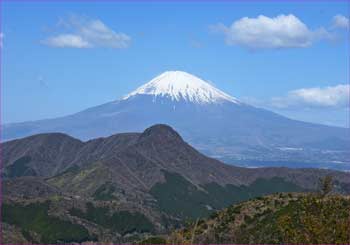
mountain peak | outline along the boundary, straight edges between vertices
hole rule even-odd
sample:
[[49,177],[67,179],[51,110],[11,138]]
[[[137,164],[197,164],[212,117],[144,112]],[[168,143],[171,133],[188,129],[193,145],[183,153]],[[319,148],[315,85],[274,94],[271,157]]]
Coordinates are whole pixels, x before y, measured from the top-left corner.
[[156,97],[167,97],[174,101],[178,101],[183,100],[187,102],[193,102],[202,104],[211,103],[219,103],[227,101],[235,103],[239,103],[238,100],[223,92],[213,86],[207,82],[193,75],[186,72],[180,71],[167,71],[156,77],[149,82],[145,84],[126,96],[122,99],[127,99],[136,95],[152,95]]
[[153,138],[162,140],[162,141],[166,139],[177,139],[182,141],[182,139],[180,135],[171,127],[165,124],[156,124],[146,129],[140,136],[140,140]]

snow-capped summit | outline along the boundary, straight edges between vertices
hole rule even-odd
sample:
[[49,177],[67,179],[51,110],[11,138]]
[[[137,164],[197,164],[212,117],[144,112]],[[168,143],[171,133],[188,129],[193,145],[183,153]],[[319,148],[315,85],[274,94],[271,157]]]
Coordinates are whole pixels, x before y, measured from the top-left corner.
[[238,103],[240,102],[237,99],[223,92],[201,79],[195,76],[185,72],[181,71],[167,71],[163,73],[124,97],[123,99],[127,99],[136,95],[152,95],[156,97],[167,97],[174,101],[184,100],[188,102],[200,103],[200,104],[229,102]]

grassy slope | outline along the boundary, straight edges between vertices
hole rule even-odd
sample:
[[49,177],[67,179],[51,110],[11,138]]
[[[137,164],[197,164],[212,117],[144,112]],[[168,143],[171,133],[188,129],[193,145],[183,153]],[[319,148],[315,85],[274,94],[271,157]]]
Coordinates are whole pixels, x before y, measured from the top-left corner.
[[314,194],[277,194],[258,198],[236,205],[230,207],[212,215],[208,220],[201,220],[189,224],[187,228],[174,232],[169,238],[168,242],[173,243],[256,243],[274,244],[279,243],[305,243],[318,244],[322,243],[341,244],[350,244],[350,198],[342,196],[331,196],[323,198]]

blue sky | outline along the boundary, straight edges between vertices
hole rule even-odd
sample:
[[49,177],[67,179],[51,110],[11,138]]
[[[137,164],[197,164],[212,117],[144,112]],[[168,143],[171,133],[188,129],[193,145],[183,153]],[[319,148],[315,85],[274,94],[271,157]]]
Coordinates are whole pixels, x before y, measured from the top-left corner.
[[[296,119],[341,126],[348,125],[349,116],[347,111],[349,64],[348,57],[349,51],[348,2],[334,2],[278,3],[274,2],[258,3],[223,2],[219,3],[120,3],[114,2],[96,3],[66,2],[59,3],[27,2],[2,2],[2,119],[4,123],[56,117],[69,114],[119,98],[166,70],[183,70],[212,82],[220,89],[248,103],[273,110]],[[109,38],[106,42],[98,36],[102,32],[92,33],[90,23],[98,24]],[[281,22],[292,22],[291,30],[278,29]],[[256,34],[247,29],[257,27],[262,31]],[[290,31],[296,31],[299,37],[290,36]],[[275,37],[276,43],[269,43]]]

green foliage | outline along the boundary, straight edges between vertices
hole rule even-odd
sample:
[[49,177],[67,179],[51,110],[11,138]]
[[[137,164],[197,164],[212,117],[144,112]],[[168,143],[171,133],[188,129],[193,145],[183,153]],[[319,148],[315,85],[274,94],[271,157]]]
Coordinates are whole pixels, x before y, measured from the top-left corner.
[[279,195],[267,196],[259,199],[253,199],[247,202],[227,208],[197,227],[192,223],[185,228],[172,234],[168,239],[176,243],[192,243],[192,234],[195,234],[194,243],[220,243],[251,244],[350,244],[350,199],[342,196],[331,196],[323,197],[313,194],[294,194],[289,197],[288,195]]
[[270,209],[258,223],[255,219],[255,224],[241,229],[241,239],[236,242],[243,243],[287,243],[294,244],[299,243],[314,244],[327,243],[331,244],[350,243],[350,226],[349,219],[350,201],[344,198],[338,197],[331,197],[326,199],[322,199],[314,195],[309,195],[298,200],[290,202],[286,207],[280,207],[275,213]]
[[283,241],[287,243],[302,243],[300,242],[317,244],[322,243],[341,244],[350,243],[350,226],[349,219],[350,201],[340,197],[332,197],[325,199],[321,199],[315,196],[309,196],[302,199],[292,208],[294,208],[293,212],[286,212],[282,215],[280,214],[277,220],[278,228],[281,234],[284,234]]
[[118,212],[115,212],[112,216],[110,220],[111,225],[115,230],[119,231],[123,234],[129,233],[132,232],[149,232],[153,231],[153,224],[142,214],[137,212],[133,213],[131,213],[127,211],[122,211]]
[[31,161],[31,157],[29,156],[23,156],[15,161],[14,163],[6,168],[6,176],[10,178],[18,177],[23,176],[32,176],[36,175],[35,171],[27,165]]
[[187,217],[194,218],[208,215],[210,212],[205,205],[211,203],[210,197],[206,192],[201,191],[195,186],[180,175],[176,173],[171,173],[164,171],[164,174],[166,181],[165,183],[158,183],[151,188],[150,192],[157,200],[160,209],[168,213],[181,218],[185,218]]
[[17,204],[7,204],[5,202],[2,206],[2,221],[20,227],[24,231],[23,234],[27,239],[31,239],[29,231],[32,231],[40,235],[41,239],[40,240],[41,243],[52,243],[75,242],[80,242],[94,240],[89,235],[88,231],[81,225],[73,224],[71,222],[62,220],[56,217],[48,216],[49,202],[44,203],[34,203],[24,206]]
[[126,211],[114,212],[111,216],[108,207],[94,207],[93,203],[88,203],[86,212],[84,212],[79,209],[73,208],[70,210],[70,214],[90,221],[102,226],[116,231],[124,235],[128,233],[137,232],[150,232],[154,231],[153,224],[149,221],[147,217],[142,214],[138,212],[133,213]]
[[177,173],[171,173],[163,170],[166,181],[163,183],[158,183],[151,188],[150,192],[157,200],[160,209],[165,212],[183,219],[189,218],[194,219],[208,216],[215,210],[221,209],[235,203],[241,202],[250,198],[262,195],[276,193],[274,192],[302,191],[303,189],[292,183],[288,182],[281,178],[262,179],[258,179],[249,186],[241,186],[227,185],[224,187],[216,183],[210,183],[203,185],[201,190]]
[[230,205],[234,203],[240,202],[240,201],[249,199],[250,195],[249,196],[249,191],[247,187],[241,186],[227,185],[224,187],[216,183],[210,183],[203,186],[209,195],[210,196],[211,204],[215,209],[221,209]]
[[24,238],[28,241],[35,242],[35,239],[33,238],[28,230],[22,229],[21,232]]
[[139,244],[146,244],[144,245],[151,244],[165,244],[167,243],[166,239],[165,239],[161,237],[156,237],[156,236],[154,237],[150,237],[146,239],[145,239],[138,243]]
[[107,201],[115,199],[114,195],[113,197],[114,190],[115,192],[115,187],[109,182],[106,183],[102,185],[97,189],[93,195],[94,199],[96,200]]
[[251,197],[256,197],[275,193],[284,192],[301,192],[305,191],[304,189],[298,186],[293,183],[286,181],[282,178],[278,177],[274,177],[270,179],[258,179],[251,184],[248,189],[249,193],[250,193]]
[[60,177],[70,173],[71,174],[77,174],[80,170],[79,166],[75,165],[72,165],[72,166],[68,168],[64,171],[63,172],[56,175],[51,178],[53,178]]

